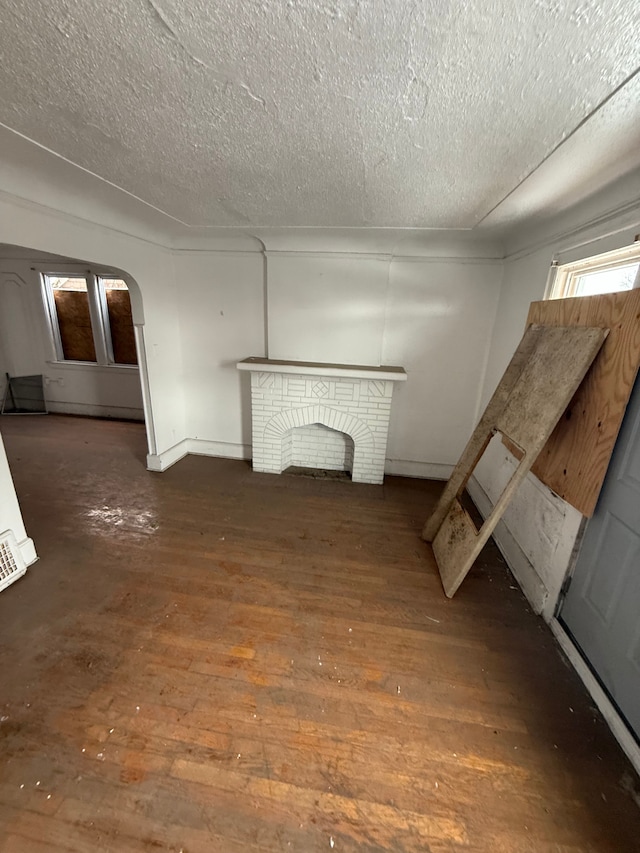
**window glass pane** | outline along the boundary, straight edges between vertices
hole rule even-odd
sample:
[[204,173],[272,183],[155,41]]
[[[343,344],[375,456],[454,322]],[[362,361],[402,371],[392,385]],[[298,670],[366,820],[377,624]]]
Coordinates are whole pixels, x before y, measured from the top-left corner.
[[584,296],[616,292],[632,289],[638,272],[640,264],[636,263],[611,269],[590,272],[579,275],[576,279],[576,296]]
[[47,276],[47,281],[52,290],[57,317],[64,360],[96,362],[96,355],[90,314],[86,280],[81,277],[65,277]]
[[125,282],[119,279],[107,278],[101,278],[100,282],[104,292],[114,358],[114,362],[120,364],[137,364],[137,358],[131,308],[130,296]]

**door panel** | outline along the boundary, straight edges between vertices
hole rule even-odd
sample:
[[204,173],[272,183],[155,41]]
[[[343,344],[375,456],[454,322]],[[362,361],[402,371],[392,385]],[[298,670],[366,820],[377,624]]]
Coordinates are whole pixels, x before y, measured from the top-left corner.
[[562,605],[559,618],[569,632],[629,724],[636,737],[640,740],[640,380],[637,379],[596,510],[587,527],[571,585]]

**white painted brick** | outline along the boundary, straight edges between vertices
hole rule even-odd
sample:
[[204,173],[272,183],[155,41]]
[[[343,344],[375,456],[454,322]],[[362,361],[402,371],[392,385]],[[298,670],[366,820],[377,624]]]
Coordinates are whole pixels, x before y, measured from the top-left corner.
[[[355,482],[382,483],[393,382],[369,384],[374,380],[337,380],[332,377],[251,373],[254,470],[275,473],[293,464],[337,470],[352,468]],[[326,396],[318,396],[313,390],[322,381],[328,388]]]

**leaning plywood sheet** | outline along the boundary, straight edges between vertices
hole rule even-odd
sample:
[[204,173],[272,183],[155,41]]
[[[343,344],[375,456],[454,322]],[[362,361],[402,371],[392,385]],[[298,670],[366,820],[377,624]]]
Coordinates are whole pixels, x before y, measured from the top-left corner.
[[566,415],[559,422],[531,470],[539,479],[584,515],[590,517],[594,510],[640,363],[640,289],[623,293],[537,302],[530,306],[528,322],[553,326],[597,326],[610,329],[610,333],[596,361],[568,407]]
[[[423,537],[431,542],[447,597],[453,596],[497,524],[514,493],[542,449],[593,361],[608,333],[607,329],[584,327],[552,327],[532,325],[528,329],[453,473],[433,514],[425,526]],[[479,531],[458,499],[493,434],[501,434],[521,450],[523,458],[500,498]]]

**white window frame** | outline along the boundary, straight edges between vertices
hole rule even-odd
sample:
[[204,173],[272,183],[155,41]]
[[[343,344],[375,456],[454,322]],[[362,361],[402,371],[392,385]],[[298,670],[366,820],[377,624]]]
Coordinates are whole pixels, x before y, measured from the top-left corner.
[[[47,325],[54,356],[52,362],[62,365],[71,365],[87,367],[111,368],[121,370],[138,370],[139,364],[124,364],[115,362],[107,306],[105,289],[101,281],[111,278],[123,281],[122,275],[108,271],[100,271],[66,265],[62,267],[42,267],[38,269]],[[86,282],[96,361],[80,361],[65,358],[63,349],[53,291],[47,279],[51,277],[66,278],[83,278]]]
[[[636,241],[632,245],[572,262],[563,264],[553,264],[545,299],[557,299],[575,297],[579,278],[586,273],[609,270],[627,266],[631,263],[636,262],[640,263],[640,242]],[[640,288],[640,267],[632,288],[633,289]]]

